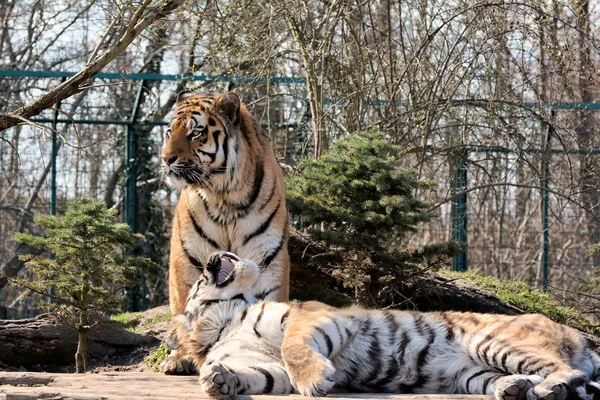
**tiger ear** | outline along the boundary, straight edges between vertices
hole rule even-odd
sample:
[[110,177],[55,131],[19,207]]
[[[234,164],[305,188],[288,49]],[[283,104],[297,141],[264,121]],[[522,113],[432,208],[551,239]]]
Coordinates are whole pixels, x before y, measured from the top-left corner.
[[194,95],[194,94],[192,91],[188,90],[182,90],[182,91],[178,93],[176,101],[178,103]]
[[219,113],[225,117],[230,120],[233,125],[239,125],[241,117],[240,110],[240,104],[241,104],[239,96],[234,92],[229,92],[225,94],[220,96],[216,99],[215,106]]

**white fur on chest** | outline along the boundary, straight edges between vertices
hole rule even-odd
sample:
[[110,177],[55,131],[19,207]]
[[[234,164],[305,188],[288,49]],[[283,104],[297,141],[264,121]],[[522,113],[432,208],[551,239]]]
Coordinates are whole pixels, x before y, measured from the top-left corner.
[[[246,242],[246,238],[250,236],[264,221],[269,215],[258,215],[251,213],[241,218],[233,219],[226,225],[215,223],[209,214],[212,207],[209,203],[215,200],[203,195],[202,191],[188,191],[188,208],[190,213],[203,232],[206,237],[204,238],[195,230],[190,230],[184,234],[184,242],[187,251],[205,266],[210,255],[216,251],[229,251],[241,258],[250,260],[259,265],[269,256],[273,249],[282,239],[282,232],[273,224],[263,233],[254,237]],[[255,293],[269,292],[283,280],[282,271],[274,265],[261,272],[260,277],[255,286]],[[197,274],[190,274],[188,283],[193,284],[197,278]],[[277,290],[265,299],[275,299]]]
[[[208,237],[216,242],[220,250],[233,252],[241,258],[252,260],[258,262],[260,257],[264,257],[264,252],[272,248],[272,244],[281,239],[282,232],[276,227],[272,225],[264,232],[246,242],[246,238],[252,234],[268,217],[268,213],[255,214],[251,212],[241,217],[236,216],[236,211],[234,207],[228,204],[222,199],[217,199],[212,196],[205,196],[204,190],[188,191],[189,211]],[[223,224],[217,223],[213,220],[217,214],[228,222]],[[202,241],[207,242],[194,232],[189,232],[190,240],[194,236],[198,237],[198,242]]]

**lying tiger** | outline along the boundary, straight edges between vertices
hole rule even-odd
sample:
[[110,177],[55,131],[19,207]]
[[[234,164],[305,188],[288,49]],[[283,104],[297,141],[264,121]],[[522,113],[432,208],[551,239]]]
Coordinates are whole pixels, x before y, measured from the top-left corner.
[[202,388],[210,396],[226,400],[238,394],[287,394],[296,391],[307,396],[325,396],[334,388],[365,392],[475,394],[493,394],[499,399],[516,400],[529,399],[563,400],[568,397],[588,400],[600,398],[600,384],[595,382],[599,375],[600,357],[589,348],[586,340],[574,329],[555,323],[541,315],[508,316],[453,312],[426,313],[402,311],[367,310],[356,307],[336,309],[317,302],[289,304],[256,300],[252,291],[259,274],[258,265],[229,253],[219,252],[211,255],[207,267],[190,291],[185,313],[176,317],[176,332],[181,348],[191,356],[199,369]]

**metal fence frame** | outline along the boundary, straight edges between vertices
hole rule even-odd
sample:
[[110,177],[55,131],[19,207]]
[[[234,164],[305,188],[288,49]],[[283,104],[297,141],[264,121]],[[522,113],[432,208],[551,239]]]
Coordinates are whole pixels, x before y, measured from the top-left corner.
[[[541,267],[542,273],[542,290],[547,292],[550,269],[550,245],[548,215],[549,211],[549,182],[550,170],[549,166],[552,154],[585,154],[600,155],[600,149],[587,150],[575,149],[550,149],[551,138],[555,133],[555,128],[552,122],[558,110],[600,110],[600,103],[551,103],[547,104],[535,103],[522,103],[529,108],[547,108],[551,121],[542,121],[545,133],[541,149],[531,148],[520,150],[524,153],[531,154],[537,153],[542,155],[542,163],[540,185],[542,247]],[[498,153],[512,152],[508,149],[497,147],[476,147],[465,149],[462,155],[456,159],[455,172],[452,189],[453,196],[451,212],[452,223],[451,227],[453,240],[467,245],[468,229],[467,217],[468,205],[468,176],[467,172],[468,156],[469,152]],[[466,271],[468,267],[468,247],[461,254],[453,259],[453,267],[454,271]]]
[[[140,83],[130,118],[126,120],[106,120],[70,119],[58,118],[59,102],[52,119],[37,117],[30,120],[42,124],[50,123],[53,130],[52,138],[51,201],[50,214],[56,215],[56,160],[58,148],[56,130],[58,124],[81,124],[124,125],[126,129],[126,163],[127,179],[125,195],[125,220],[130,226],[132,231],[136,231],[137,220],[136,181],[135,160],[136,126],[145,125],[164,126],[169,124],[164,121],[138,120],[137,116],[144,86],[143,82],[152,80],[169,81],[235,82],[252,83],[262,83],[266,82],[290,85],[306,85],[306,79],[298,77],[249,77],[198,75],[137,74],[100,73],[93,78],[116,80],[140,81]],[[474,152],[499,153],[512,151],[507,148],[467,146],[455,160],[455,174],[452,183],[451,220],[452,237],[455,241],[466,244],[468,229],[467,212],[468,208],[467,197],[469,191],[467,169],[469,153]],[[551,137],[554,133],[552,122],[542,121],[546,132],[542,148],[522,149],[522,153],[543,153],[542,173],[540,188],[542,215],[541,231],[543,235],[541,267],[543,274],[542,282],[543,290],[547,290],[550,267],[549,255],[550,247],[548,226],[549,162],[553,153],[583,154],[600,154],[600,149],[588,150],[558,150],[550,148]],[[600,110],[600,103],[548,103],[526,102],[519,103],[499,102],[500,107],[504,104],[534,110],[548,109],[551,121],[558,110]],[[0,77],[9,78],[31,77],[40,78],[62,78],[63,82],[75,72],[44,71],[0,70]],[[466,271],[468,267],[468,251],[466,250],[453,260],[453,269],[459,271]],[[334,99],[324,99],[324,103],[332,103]],[[404,102],[397,102],[401,107]]]

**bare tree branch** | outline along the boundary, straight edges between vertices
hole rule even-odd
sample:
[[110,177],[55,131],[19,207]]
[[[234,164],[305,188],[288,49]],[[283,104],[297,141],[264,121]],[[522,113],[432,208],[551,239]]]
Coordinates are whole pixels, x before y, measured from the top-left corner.
[[89,63],[79,72],[52,90],[31,103],[22,107],[11,113],[4,115],[0,115],[0,133],[26,119],[36,115],[60,101],[69,97],[81,90],[81,86],[87,83],[87,80],[99,72],[125,50],[132,42],[138,36],[153,23],[163,18],[173,11],[181,4],[183,0],[163,0],[158,5],[150,7],[151,0],[145,0],[134,13],[130,20],[127,28],[115,45]]

